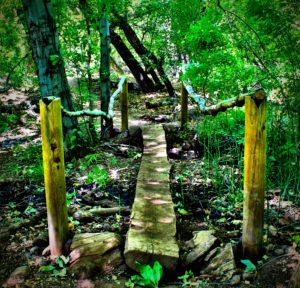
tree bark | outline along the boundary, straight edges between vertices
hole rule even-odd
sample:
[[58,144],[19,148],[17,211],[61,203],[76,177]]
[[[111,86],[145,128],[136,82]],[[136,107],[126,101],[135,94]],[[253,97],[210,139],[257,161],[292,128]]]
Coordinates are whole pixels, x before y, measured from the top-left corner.
[[[42,98],[49,96],[55,96],[60,97],[64,108],[70,111],[74,110],[71,95],[66,76],[63,60],[60,52],[58,35],[55,24],[52,5],[50,0],[23,0],[23,4],[29,36],[29,42],[34,61],[36,66],[40,89]],[[71,130],[77,127],[77,121],[75,118],[63,117],[63,124],[66,132],[64,133],[71,134]]]
[[160,76],[163,83],[167,89],[170,96],[173,97],[175,93],[174,89],[163,68],[162,61],[159,61],[155,55],[145,47],[138,37],[135,32],[129,24],[124,18],[119,18],[120,24],[119,26],[123,31],[127,39],[132,46],[140,57],[143,62],[146,69],[150,74],[158,87],[161,88],[161,83],[154,69],[155,66]]
[[[101,91],[101,110],[107,114],[109,109],[110,93],[111,93],[110,88],[110,42],[109,23],[107,19],[105,14],[103,14],[100,20],[100,26],[101,48],[101,62],[100,69]],[[112,134],[113,125],[112,119],[106,119],[102,117],[101,120],[101,138],[110,138]]]
[[111,29],[110,31],[111,35],[111,42],[114,46],[122,58],[123,60],[129,68],[136,80],[140,86],[142,91],[145,93],[153,92],[157,91],[157,89],[151,79],[150,79],[137,60],[136,60],[131,52],[125,44],[122,39],[116,32]]

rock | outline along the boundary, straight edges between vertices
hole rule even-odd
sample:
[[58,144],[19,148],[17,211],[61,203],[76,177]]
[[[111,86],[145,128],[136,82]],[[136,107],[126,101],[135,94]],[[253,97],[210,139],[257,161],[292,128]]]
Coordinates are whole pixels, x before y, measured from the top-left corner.
[[211,259],[207,267],[203,270],[200,272],[211,274],[217,276],[217,277],[222,279],[222,281],[229,281],[232,277],[234,273],[236,268],[233,251],[232,246],[229,242],[225,247],[220,249],[220,250],[215,257]]
[[168,151],[168,157],[172,158],[173,159],[181,159],[181,151],[177,148],[174,147],[169,150]]
[[32,245],[35,246],[44,248],[48,246],[49,242],[48,235],[48,231],[43,231],[45,232],[40,233],[33,241]]
[[241,280],[241,275],[233,275],[230,281],[230,284],[234,286],[235,285],[236,285],[240,284]]
[[183,264],[185,266],[189,265],[198,259],[206,254],[215,243],[217,239],[214,235],[214,231],[210,230],[206,231],[202,231],[194,232],[194,238],[190,240],[185,243],[187,247],[191,248],[191,251],[187,253],[185,260]]
[[26,277],[28,273],[28,267],[26,266],[22,266],[15,269],[7,280],[3,285],[3,287],[11,287],[18,286],[24,282]]
[[78,281],[77,288],[95,288],[95,283],[94,283],[89,279],[81,279]]
[[245,271],[244,273],[243,271],[242,278],[242,279],[248,281],[252,280],[255,276],[255,274],[251,272],[247,271]]
[[133,126],[129,127],[128,131],[123,132],[118,135],[113,140],[113,142],[120,144],[123,144],[135,146],[142,148],[143,148],[143,140],[142,131],[140,127],[138,126]]
[[274,254],[275,256],[279,256],[284,254],[284,250],[279,248],[274,250]]
[[10,236],[9,230],[7,228],[3,228],[5,229],[0,230],[0,242],[3,243],[4,243],[9,240]]
[[119,249],[115,249],[120,245],[120,238],[117,234],[111,233],[82,233],[84,234],[75,235],[73,242],[71,246],[70,261],[71,265],[69,269],[69,272],[81,278],[82,279],[92,277],[96,273],[102,272],[103,273],[111,273],[115,268],[119,266],[123,263],[123,259],[121,253]]
[[122,257],[121,252],[118,248],[109,252],[105,253],[105,255],[100,257],[99,255],[91,255],[79,258],[69,269],[69,273],[74,275],[81,279],[84,279],[92,277],[96,274],[102,273],[107,274],[111,273],[121,265],[124,261]]

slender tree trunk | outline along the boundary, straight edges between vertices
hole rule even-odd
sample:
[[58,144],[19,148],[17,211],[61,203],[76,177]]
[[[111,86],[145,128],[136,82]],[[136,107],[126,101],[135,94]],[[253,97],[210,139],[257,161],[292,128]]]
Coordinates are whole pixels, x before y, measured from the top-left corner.
[[[89,95],[89,109],[92,111],[94,108],[94,101],[92,97],[91,98],[92,90],[92,82],[91,65],[92,55],[91,34],[91,17],[92,11],[90,10],[86,0],[80,0],[79,3],[81,11],[82,11],[85,18],[86,25],[87,41],[87,56],[86,60],[87,72],[87,87]],[[91,135],[92,140],[96,139],[96,133],[94,124],[93,117],[89,117],[89,128]]]
[[161,87],[161,83],[156,74],[153,67],[157,67],[156,68],[160,76],[162,81],[167,89],[170,96],[173,97],[175,94],[174,89],[163,68],[162,61],[159,61],[155,55],[145,47],[138,37],[135,32],[129,24],[124,18],[120,18],[120,24],[119,26],[123,31],[127,39],[132,46],[140,57],[144,64],[147,71],[148,71],[159,88]]
[[[100,23],[101,48],[101,62],[100,69],[101,91],[101,110],[108,114],[109,103],[110,99],[110,44],[110,38],[109,23],[106,18],[106,14],[103,14]],[[102,138],[107,138],[111,137],[112,133],[112,120],[104,119],[102,116],[101,121],[101,128]]]
[[115,32],[112,29],[110,30],[111,34],[111,42],[114,46],[123,60],[129,68],[136,80],[140,86],[143,92],[147,93],[149,92],[153,92],[157,91],[157,89],[152,81],[147,75],[147,74],[143,69],[137,60],[136,60],[131,52],[125,44],[120,36]]
[[[59,48],[59,41],[54,19],[53,8],[50,0],[23,0],[23,5],[25,13],[29,36],[29,41],[33,57],[37,70],[40,89],[42,98],[49,96],[60,96],[63,107],[69,111],[73,111],[73,105],[71,95],[66,76],[63,60]],[[63,117],[63,123],[66,135],[72,134],[71,130],[77,127],[77,121],[75,118]],[[66,143],[69,143],[67,136]]]

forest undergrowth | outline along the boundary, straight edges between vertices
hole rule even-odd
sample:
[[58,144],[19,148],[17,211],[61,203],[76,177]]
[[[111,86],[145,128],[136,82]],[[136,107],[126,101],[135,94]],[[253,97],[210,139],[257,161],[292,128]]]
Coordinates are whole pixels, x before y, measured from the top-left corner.
[[[240,241],[242,225],[244,109],[236,109],[214,116],[192,118],[184,132],[175,125],[166,123],[165,127],[169,159],[171,163],[170,182],[177,218],[177,239],[181,244],[192,238],[194,231],[213,229],[221,244],[231,243],[236,247],[235,254],[241,274],[245,268],[240,261]],[[0,103],[6,112],[1,119],[1,207],[1,242],[5,243],[1,248],[1,284],[5,281],[11,272],[20,265],[28,265],[30,271],[24,287],[49,287],[55,285],[62,287],[80,287],[79,282],[66,273],[64,269],[68,263],[57,269],[57,275],[39,268],[49,266],[51,262],[49,258],[41,255],[42,251],[47,245],[47,229],[39,128],[33,129],[36,120],[33,115],[37,112],[37,103],[33,101],[28,104]],[[289,115],[279,110],[275,103],[269,103],[268,114],[267,182],[265,208],[264,251],[261,259],[255,267],[255,272],[250,279],[242,279],[239,285],[244,287],[286,287],[287,283],[299,257],[300,238],[299,233],[300,212],[299,177],[299,153],[297,145],[298,130],[294,115]],[[131,206],[134,196],[135,182],[143,150],[137,145],[128,145],[115,140],[103,142],[94,147],[82,143],[76,158],[66,159],[67,195],[70,216],[76,210],[85,206],[119,207],[120,211],[110,216],[98,216],[93,219],[83,220],[69,218],[70,226],[74,233],[111,231],[125,236],[129,223],[129,213],[121,214],[121,207]],[[138,117],[149,124],[153,122],[174,122],[173,106],[168,105],[156,105],[150,109],[145,108],[145,100],[158,104],[162,95],[149,95],[145,98],[134,93],[130,104],[132,110],[141,112]],[[197,275],[197,267],[191,267],[191,271],[177,271],[176,276],[165,278],[161,282],[167,287],[193,287],[196,282],[199,287],[212,287],[215,280],[209,276],[203,278]],[[123,287],[133,273],[122,267],[105,276],[101,275],[93,279],[97,287]],[[13,233],[4,229],[8,227],[14,227]],[[22,136],[14,139],[13,133]],[[226,287],[226,282],[217,284]]]

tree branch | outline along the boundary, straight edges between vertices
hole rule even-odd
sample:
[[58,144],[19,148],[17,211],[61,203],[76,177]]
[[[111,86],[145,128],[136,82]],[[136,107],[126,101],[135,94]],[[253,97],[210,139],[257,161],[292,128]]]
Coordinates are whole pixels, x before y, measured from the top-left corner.
[[255,34],[259,41],[261,47],[264,52],[265,50],[265,49],[261,39],[259,35],[255,30],[255,29],[251,27],[248,23],[237,14],[233,12],[222,7],[220,3],[220,0],[217,0],[217,7],[221,9],[224,13],[228,13],[236,17],[237,18],[243,23]]

